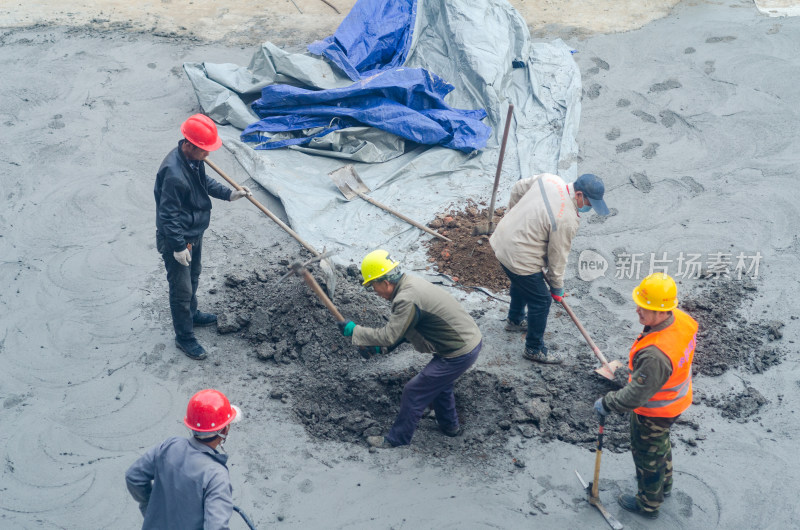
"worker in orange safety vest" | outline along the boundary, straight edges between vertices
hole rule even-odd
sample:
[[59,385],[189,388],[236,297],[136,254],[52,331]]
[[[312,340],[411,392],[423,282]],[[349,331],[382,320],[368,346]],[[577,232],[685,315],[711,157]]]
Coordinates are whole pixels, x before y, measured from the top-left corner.
[[594,410],[601,419],[611,411],[622,412],[631,411],[631,448],[636,470],[638,489],[637,495],[621,494],[617,500],[624,509],[649,518],[656,518],[664,498],[670,495],[673,486],[670,428],[677,419],[692,403],[692,368],[698,324],[692,317],[677,308],[677,287],[673,279],[664,272],[648,275],[633,291],[633,299],[636,304],[640,323],[644,325],[644,329],[634,342],[629,355],[630,374],[627,385],[620,390],[610,392],[595,402]]

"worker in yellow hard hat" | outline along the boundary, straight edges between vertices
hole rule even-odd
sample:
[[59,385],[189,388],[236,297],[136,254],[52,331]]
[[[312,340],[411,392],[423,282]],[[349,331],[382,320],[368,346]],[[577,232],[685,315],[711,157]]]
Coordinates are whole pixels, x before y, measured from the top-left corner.
[[386,250],[376,250],[366,255],[361,264],[363,285],[391,303],[391,313],[388,323],[380,329],[358,325],[351,320],[338,323],[343,335],[352,337],[353,344],[362,348],[393,348],[407,340],[420,352],[434,354],[425,368],[405,385],[402,395],[400,409],[392,429],[384,436],[369,436],[366,441],[373,447],[386,448],[409,444],[426,407],[432,406],[440,430],[447,436],[456,436],[462,431],[456,411],[453,388],[455,380],[474,364],[481,349],[482,335],[473,319],[448,292],[421,278],[405,274],[400,267],[400,263],[392,259]]
[[673,279],[665,273],[656,273],[648,276],[633,290],[632,297],[637,306],[636,312],[644,329],[634,342],[629,354],[629,368],[631,372],[626,387],[610,392],[595,402],[594,408],[601,422],[610,411],[631,412],[631,445],[638,483],[637,495],[622,494],[618,498],[619,504],[625,509],[649,518],[655,518],[665,497],[670,495],[673,485],[670,428],[677,419],[692,403],[692,369],[698,323],[686,313],[678,309],[677,287]]

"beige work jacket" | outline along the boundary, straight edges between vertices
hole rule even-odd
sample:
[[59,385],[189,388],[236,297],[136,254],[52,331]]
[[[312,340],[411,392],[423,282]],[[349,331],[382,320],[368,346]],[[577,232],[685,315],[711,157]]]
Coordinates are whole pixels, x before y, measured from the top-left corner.
[[512,187],[508,209],[490,239],[490,243],[498,260],[513,273],[520,275],[531,275],[547,269],[545,276],[552,289],[563,289],[563,278],[573,238],[579,226],[579,219],[574,190],[558,176],[546,173],[520,180]]

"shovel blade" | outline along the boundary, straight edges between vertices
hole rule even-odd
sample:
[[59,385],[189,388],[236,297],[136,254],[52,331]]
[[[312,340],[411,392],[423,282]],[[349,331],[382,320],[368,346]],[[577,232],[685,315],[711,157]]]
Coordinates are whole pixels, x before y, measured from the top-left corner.
[[372,190],[362,181],[352,164],[348,164],[327,174],[342,193],[348,201],[358,196],[357,192],[366,194]]
[[604,506],[600,501],[599,497],[593,497],[591,493],[592,485],[591,483],[587,484],[576,469],[575,473],[588,495],[588,499],[589,504],[597,508],[608,524],[615,530],[622,530],[624,527]]
[[331,263],[327,258],[323,258],[325,259],[320,260],[320,268],[325,276],[325,281],[328,293],[329,298],[333,299],[337,280],[335,272]]
[[602,365],[594,371],[603,377],[612,381],[615,381],[615,377],[614,374],[616,370],[623,366],[619,360],[615,360],[608,363],[608,366]]

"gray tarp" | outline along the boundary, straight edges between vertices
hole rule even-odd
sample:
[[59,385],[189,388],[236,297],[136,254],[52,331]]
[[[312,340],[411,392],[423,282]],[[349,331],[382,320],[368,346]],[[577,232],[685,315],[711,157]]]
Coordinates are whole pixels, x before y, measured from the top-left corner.
[[506,204],[509,187],[519,178],[543,172],[557,173],[569,182],[576,178],[578,150],[576,141],[580,112],[581,83],[579,70],[568,48],[560,39],[551,43],[532,43],[523,18],[505,0],[489,0],[478,5],[470,0],[420,0],[414,36],[406,67],[422,67],[439,75],[455,86],[446,103],[459,108],[485,108],[494,134],[486,149],[469,155],[441,147],[420,147],[404,153],[404,140],[371,127],[339,130],[306,147],[257,152],[238,140],[239,131],[259,118],[245,104],[259,95],[262,87],[275,82],[322,88],[346,86],[352,82],[323,59],[311,55],[287,53],[267,42],[256,52],[247,68],[229,64],[188,63],[184,65],[204,112],[219,123],[232,125],[220,129],[226,145],[253,179],[282,201],[292,228],[318,249],[342,247],[336,260],[359,262],[365,253],[376,248],[386,248],[396,257],[417,260],[418,239],[432,237],[359,198],[348,203],[326,174],[352,161],[374,198],[423,223],[452,208],[461,209],[469,199],[488,202],[498,159],[500,142],[509,102],[515,106],[504,162],[497,205]]

